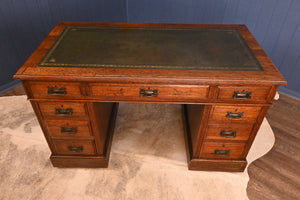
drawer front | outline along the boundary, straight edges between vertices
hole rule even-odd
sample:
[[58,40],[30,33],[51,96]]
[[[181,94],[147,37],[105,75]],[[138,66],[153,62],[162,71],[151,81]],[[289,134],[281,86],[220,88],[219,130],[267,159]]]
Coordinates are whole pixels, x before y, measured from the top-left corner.
[[66,99],[79,99],[83,97],[81,94],[80,85],[79,83],[58,82],[30,82],[30,87],[32,92],[33,98],[38,98],[61,99],[59,98]]
[[200,157],[202,158],[221,159],[242,159],[242,155],[244,150],[245,144],[246,143],[233,143],[209,142],[204,142],[201,152]]
[[90,121],[70,121],[72,120],[67,121],[51,120],[47,120],[46,123],[50,136],[54,136],[73,137],[87,136],[91,136],[93,135],[91,129],[89,122]]
[[208,99],[209,86],[200,86],[190,85],[180,86],[176,85],[166,86],[142,85],[137,84],[135,85],[130,85],[108,84],[110,85],[104,84],[98,84],[90,84],[91,92],[93,97],[102,98],[110,100],[118,99],[119,100],[130,100],[149,101],[151,98],[151,101],[163,101],[161,100],[175,101],[189,99]]
[[222,124],[220,125],[208,125],[206,137],[206,139],[223,140],[248,140],[249,137],[253,127],[253,124],[237,125],[232,125]]
[[213,121],[218,121],[227,122],[232,121],[230,122],[246,121],[250,121],[255,122],[261,110],[261,107],[257,107],[253,106],[252,107],[248,106],[213,106],[212,111],[210,117],[210,123]]
[[53,140],[53,143],[55,147],[57,154],[64,155],[94,155],[96,154],[96,150],[94,141],[92,140]]
[[87,110],[85,104],[86,103],[76,103],[56,102],[39,102],[39,106],[43,116],[47,119],[48,118],[55,117],[55,119],[64,119],[67,117],[75,118],[76,117],[86,117],[87,115]]
[[271,87],[252,87],[234,86],[219,86],[218,89],[219,89],[218,94],[218,99],[228,100],[239,101],[237,102],[250,101],[267,101],[267,99],[271,89]]

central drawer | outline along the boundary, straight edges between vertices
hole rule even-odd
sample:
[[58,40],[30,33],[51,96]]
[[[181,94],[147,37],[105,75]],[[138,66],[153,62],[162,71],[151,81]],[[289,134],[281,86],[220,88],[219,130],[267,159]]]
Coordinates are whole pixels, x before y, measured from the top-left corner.
[[120,100],[127,101],[125,100],[152,101],[165,101],[163,100],[170,101],[189,100],[193,100],[208,99],[209,87],[208,85],[167,85],[163,86],[139,84],[110,84],[90,83],[91,97],[96,97],[97,99],[112,100]]

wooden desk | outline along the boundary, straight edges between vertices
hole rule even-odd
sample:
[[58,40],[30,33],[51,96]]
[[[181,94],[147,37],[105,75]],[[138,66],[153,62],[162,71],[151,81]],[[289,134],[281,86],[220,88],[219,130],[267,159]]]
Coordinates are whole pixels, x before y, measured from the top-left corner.
[[50,158],[54,167],[107,167],[118,105],[118,102],[163,103],[183,104],[183,109],[186,132],[186,141],[189,170],[243,171],[247,164],[245,159],[257,132],[279,86],[287,83],[249,31],[245,25],[202,25],[156,24],[106,23],[89,23],[63,22],[58,24],[16,74],[13,78],[21,80],[41,126],[52,153]]

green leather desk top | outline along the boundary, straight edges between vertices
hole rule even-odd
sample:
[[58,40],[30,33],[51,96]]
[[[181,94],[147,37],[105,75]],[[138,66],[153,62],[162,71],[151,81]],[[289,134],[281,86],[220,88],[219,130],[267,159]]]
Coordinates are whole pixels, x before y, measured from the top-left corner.
[[121,68],[162,69],[195,70],[240,71],[264,71],[259,63],[243,39],[238,30],[234,29],[209,29],[155,28],[88,27],[68,26],[41,61],[38,66],[41,67],[67,67],[90,68]]

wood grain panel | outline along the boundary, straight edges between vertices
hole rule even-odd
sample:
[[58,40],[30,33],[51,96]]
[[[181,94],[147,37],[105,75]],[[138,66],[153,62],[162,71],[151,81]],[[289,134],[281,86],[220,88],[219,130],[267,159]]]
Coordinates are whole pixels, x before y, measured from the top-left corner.
[[102,103],[98,102],[100,103],[87,103],[87,105],[89,112],[91,123],[93,130],[95,138],[96,145],[97,147],[97,153],[101,155],[105,154],[110,151],[110,147],[107,145],[110,145],[112,135],[111,124],[113,124],[115,119],[114,115],[116,115],[118,104],[112,103]]
[[207,115],[207,111],[206,113],[204,113],[205,107],[204,105],[185,105],[186,117],[189,129],[190,134],[189,139],[191,143],[192,155],[193,156],[195,156],[195,152],[196,152],[199,145],[197,141],[199,141],[201,137],[201,128],[202,120],[205,120],[205,114]]

